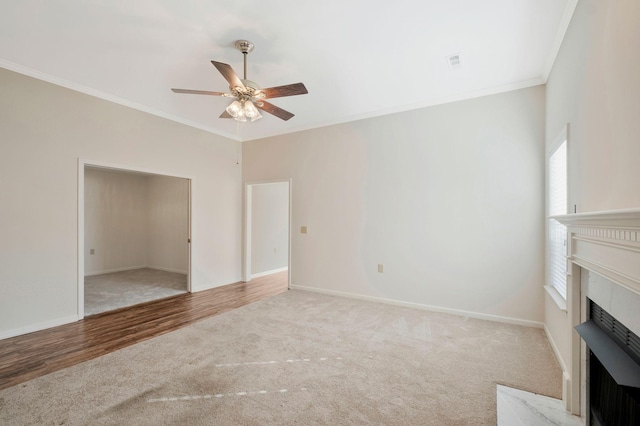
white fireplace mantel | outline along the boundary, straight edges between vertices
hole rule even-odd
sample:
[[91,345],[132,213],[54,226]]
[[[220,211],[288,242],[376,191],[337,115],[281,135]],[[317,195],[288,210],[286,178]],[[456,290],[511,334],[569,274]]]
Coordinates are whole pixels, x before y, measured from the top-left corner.
[[[582,267],[600,274],[640,295],[640,209],[629,209],[625,210],[574,214],[552,217],[568,227],[568,260]],[[571,269],[567,268],[570,276]]]
[[[587,270],[605,278],[617,293],[626,294],[628,299],[640,300],[640,209],[628,209],[622,210],[572,214],[552,217],[568,227],[567,259],[567,302],[568,314],[572,328],[586,320],[586,299],[591,286],[581,286],[581,271]],[[586,347],[582,342],[577,332],[573,331],[571,340],[572,356],[569,368],[570,378],[566,384],[565,402],[568,409],[574,414],[584,416],[586,411],[585,370],[587,359]]]
[[638,228],[640,229],[640,208],[633,208],[635,209],[630,209],[590,212],[554,216],[552,217],[568,225],[577,224],[581,224],[609,226],[617,223],[621,226],[626,226]]

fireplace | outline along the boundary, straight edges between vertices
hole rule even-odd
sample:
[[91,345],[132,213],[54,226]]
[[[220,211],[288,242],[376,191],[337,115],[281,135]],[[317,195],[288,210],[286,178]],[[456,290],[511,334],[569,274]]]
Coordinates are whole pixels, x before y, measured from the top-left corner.
[[[566,360],[564,403],[571,412],[585,418],[588,425],[613,424],[640,424],[637,418],[631,422],[611,419],[612,413],[627,412],[629,416],[638,415],[640,379],[640,341],[635,341],[640,334],[640,209],[563,215],[556,218],[568,227],[567,302],[567,316],[571,326],[581,331],[582,337],[576,332],[570,336],[571,359]],[[624,332],[630,338],[630,346],[624,336],[622,345],[616,333]],[[621,362],[632,367],[620,369]],[[624,405],[629,405],[625,410],[619,409]],[[612,352],[616,353],[611,361]]]
[[588,364],[586,381],[587,385],[589,425],[631,425],[640,424],[640,338],[623,324],[592,300],[588,299],[588,321],[575,328],[587,344]]

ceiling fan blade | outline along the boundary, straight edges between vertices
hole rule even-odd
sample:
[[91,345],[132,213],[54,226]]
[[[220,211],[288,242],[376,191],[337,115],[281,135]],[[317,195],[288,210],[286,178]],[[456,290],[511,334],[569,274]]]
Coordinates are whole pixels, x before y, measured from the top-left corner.
[[214,61],[211,61],[212,63],[229,83],[232,90],[235,87],[239,87],[244,88],[244,85],[239,78],[230,65]]
[[198,90],[180,89],[172,88],[171,90],[175,93],[197,94],[204,95],[222,96],[226,96],[227,94],[222,92],[218,92],[208,91]]
[[257,107],[281,119],[286,121],[295,116],[291,113],[270,103],[265,101],[260,101],[262,105],[256,104]]
[[218,117],[221,118],[233,118],[226,110]]
[[303,83],[296,83],[287,85],[274,87],[271,88],[261,89],[262,92],[266,94],[265,99],[275,98],[305,94],[309,93]]

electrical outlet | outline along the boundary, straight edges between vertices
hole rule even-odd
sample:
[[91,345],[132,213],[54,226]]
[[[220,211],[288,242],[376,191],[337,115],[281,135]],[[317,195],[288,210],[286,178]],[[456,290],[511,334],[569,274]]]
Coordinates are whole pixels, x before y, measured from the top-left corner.
[[307,226],[301,226],[300,232],[303,234],[307,234]]
[[90,255],[95,255],[95,249],[91,248],[93,249],[90,249]]
[[383,264],[378,264],[378,271],[379,273],[383,273],[384,271],[384,269]]

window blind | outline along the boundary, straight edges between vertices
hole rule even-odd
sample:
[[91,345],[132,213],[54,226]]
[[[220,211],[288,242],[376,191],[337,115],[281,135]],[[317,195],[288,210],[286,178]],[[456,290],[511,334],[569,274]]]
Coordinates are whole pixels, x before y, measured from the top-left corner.
[[[548,282],[566,301],[566,260],[567,230],[565,226],[553,219],[548,219]],[[549,191],[548,210],[549,216],[567,214],[567,144],[565,140],[552,154],[549,160],[549,165],[548,169],[549,177]]]

